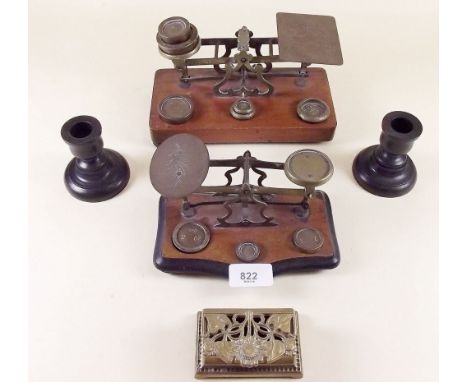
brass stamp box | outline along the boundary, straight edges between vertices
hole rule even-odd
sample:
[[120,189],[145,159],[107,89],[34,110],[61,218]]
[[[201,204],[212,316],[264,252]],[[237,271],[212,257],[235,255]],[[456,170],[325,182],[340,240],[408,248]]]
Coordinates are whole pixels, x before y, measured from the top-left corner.
[[302,365],[299,336],[298,315],[293,309],[285,308],[281,309],[205,309],[197,314],[196,369],[195,377],[200,379],[205,378],[238,377],[261,377],[302,378]]

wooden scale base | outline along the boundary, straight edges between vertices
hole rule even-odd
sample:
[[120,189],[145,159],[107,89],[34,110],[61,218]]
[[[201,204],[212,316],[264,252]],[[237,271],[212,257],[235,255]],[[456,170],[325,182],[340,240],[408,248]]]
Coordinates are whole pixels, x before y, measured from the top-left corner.
[[[260,249],[260,255],[253,263],[267,263],[272,264],[274,274],[311,269],[327,269],[336,267],[340,260],[339,250],[336,238],[330,202],[327,195],[322,191],[316,191],[316,197],[309,200],[310,213],[308,217],[302,218],[296,215],[291,206],[279,205],[272,205],[267,208],[266,214],[273,217],[277,225],[264,227],[217,227],[217,217],[223,216],[225,211],[222,204],[201,206],[197,207],[197,213],[191,218],[183,218],[180,211],[181,203],[180,199],[161,197],[159,205],[159,217],[157,237],[153,260],[156,267],[164,272],[175,273],[196,273],[215,274],[227,277],[229,264],[242,263],[236,255],[236,248],[240,243],[249,242],[257,244]],[[172,244],[172,233],[176,225],[185,221],[197,221],[209,227],[211,238],[207,246],[202,250],[196,253],[185,253],[180,251]],[[319,230],[323,236],[323,245],[314,253],[304,253],[293,242],[293,233],[302,228],[313,228]],[[190,195],[190,203],[196,203],[212,201],[214,196],[200,195]],[[291,202],[291,197],[278,195],[274,197],[275,202]],[[232,215],[233,220],[239,217],[239,210]]]
[[[295,77],[266,77],[274,86],[274,93],[269,96],[248,97],[256,109],[255,117],[248,120],[237,120],[230,115],[230,107],[239,97],[224,97],[214,96],[213,87],[217,80],[192,81],[188,87],[180,82],[180,73],[174,69],[159,69],[155,75],[150,116],[150,129],[153,142],[156,146],[174,134],[189,133],[199,137],[204,143],[314,143],[333,139],[337,122],[326,71],[321,68],[309,68],[309,76],[303,79]],[[171,124],[161,119],[158,112],[159,103],[167,96],[182,95],[192,98],[194,108],[193,116],[186,122],[179,124]],[[298,103],[305,98],[317,98],[325,102],[330,110],[330,115],[325,121],[317,123],[306,123],[298,117],[296,110]],[[212,68],[191,69],[192,76],[212,76],[216,73]],[[284,73],[292,70],[285,68],[271,69]],[[227,81],[225,87],[235,87],[236,83]],[[256,86],[258,81],[252,80],[251,85]]]

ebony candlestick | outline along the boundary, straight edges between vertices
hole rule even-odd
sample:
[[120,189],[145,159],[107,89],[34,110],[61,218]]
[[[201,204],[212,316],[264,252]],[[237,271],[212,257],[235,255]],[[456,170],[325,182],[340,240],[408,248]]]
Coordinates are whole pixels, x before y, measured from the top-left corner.
[[422,133],[422,124],[415,116],[409,113],[400,111],[393,111],[384,116],[382,123],[382,132],[380,138],[380,145],[371,146],[361,151],[356,157],[353,164],[353,174],[357,182],[366,190],[375,195],[386,197],[397,197],[406,194],[414,187],[417,177],[417,173],[416,168],[411,158],[407,155],[412,147],[414,142]]
[[127,184],[129,179],[129,167],[125,159],[118,152],[103,147],[103,141],[101,137],[102,129],[100,122],[96,118],[89,116],[78,116],[66,121],[61,130],[61,135],[75,157],[70,162],[66,168],[64,178],[67,190],[77,199],[89,202],[97,202],[109,199],[121,192]]

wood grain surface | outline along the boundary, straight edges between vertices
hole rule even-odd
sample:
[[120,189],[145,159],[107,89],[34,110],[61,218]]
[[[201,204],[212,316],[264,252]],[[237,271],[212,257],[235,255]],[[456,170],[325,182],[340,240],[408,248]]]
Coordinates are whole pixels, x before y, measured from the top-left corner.
[[[333,139],[337,122],[328,80],[325,70],[321,68],[309,68],[310,74],[306,79],[303,86],[297,86],[295,77],[267,77],[275,87],[274,93],[269,96],[258,96],[249,98],[256,108],[256,114],[252,119],[240,121],[233,118],[230,114],[230,106],[238,97],[215,97],[212,87],[218,81],[212,80],[193,81],[188,88],[182,87],[179,78],[180,74],[174,69],[161,69],[156,71],[151,105],[150,120],[150,129],[153,142],[155,146],[174,134],[187,133],[196,135],[206,143],[261,143],[266,142],[287,143],[314,143]],[[162,99],[170,95],[183,95],[191,97],[194,104],[194,114],[190,120],[181,124],[171,124],[162,120],[158,113],[158,107]],[[320,123],[306,123],[297,116],[296,105],[305,98],[318,98],[326,102],[330,109],[330,115],[328,119]],[[191,76],[206,76],[215,74],[214,69],[190,69]],[[248,79],[250,86],[260,86],[258,81]],[[227,82],[223,87],[235,87],[237,83]],[[288,69],[272,69],[284,71]]]
[[[216,217],[223,215],[225,210],[221,205],[199,206],[196,215],[191,218],[183,218],[180,213],[180,200],[161,197],[159,212],[158,234],[154,257],[154,264],[160,269],[167,272],[182,273],[214,273],[227,276],[229,264],[242,263],[237,257],[235,251],[237,245],[247,241],[256,243],[260,248],[260,255],[255,263],[271,263],[275,274],[294,270],[303,270],[311,268],[335,268],[339,262],[339,251],[335,233],[332,215],[328,197],[323,191],[317,191],[317,197],[309,201],[311,212],[308,218],[303,219],[296,216],[291,206],[271,206],[267,208],[266,214],[274,217],[278,225],[270,227],[216,227],[217,222]],[[172,233],[176,225],[182,221],[195,221],[203,223],[210,229],[211,239],[207,247],[199,252],[190,254],[179,251],[172,243]],[[305,227],[315,228],[320,230],[324,237],[324,244],[316,253],[310,254],[302,252],[293,244],[293,234],[296,230]],[[191,195],[190,200],[194,203],[206,201],[213,197],[201,195]],[[284,196],[276,196],[274,200],[282,202],[293,200]],[[256,211],[252,208],[250,213],[253,221]],[[236,215],[234,213],[231,220],[235,221]]]

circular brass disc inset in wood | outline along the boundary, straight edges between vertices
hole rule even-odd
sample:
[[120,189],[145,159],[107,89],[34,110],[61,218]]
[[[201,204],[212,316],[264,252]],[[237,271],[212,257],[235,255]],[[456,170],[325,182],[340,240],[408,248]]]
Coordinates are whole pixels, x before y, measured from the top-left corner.
[[257,244],[250,242],[243,242],[236,247],[236,254],[239,259],[244,262],[252,262],[256,260],[259,256],[260,254],[260,250]]
[[165,42],[169,44],[173,44],[183,42],[187,40],[190,36],[191,32],[191,27],[189,22],[185,18],[176,16],[163,20],[158,27],[158,33],[161,39]]
[[199,138],[189,134],[177,134],[165,140],[156,150],[151,161],[150,168],[150,177],[153,187],[162,195],[167,197],[180,198],[187,196],[197,190],[202,184],[205,179],[209,169],[209,154],[205,145]]
[[253,104],[248,100],[244,98],[243,98],[236,101],[231,105],[230,110],[231,115],[236,119],[241,120],[247,120],[253,118],[255,114],[256,110]]
[[303,121],[311,123],[318,123],[327,120],[330,114],[330,110],[327,104],[323,101],[319,99],[312,98],[308,98],[299,102],[297,106],[297,114]]
[[189,253],[193,253],[198,252],[204,249],[208,244],[210,240],[210,232],[207,226],[201,223],[197,222],[182,222],[177,225],[174,229],[172,236],[172,240],[175,247],[179,250],[183,252]]
[[292,153],[287,159],[284,166],[284,171],[289,180],[298,185],[306,187],[308,186],[315,187],[325,183],[330,179],[333,174],[333,165],[330,159],[326,155],[319,151],[310,149],[304,149]]
[[158,110],[160,117],[165,121],[169,123],[178,124],[184,123],[192,117],[194,109],[192,100],[187,96],[177,95],[173,95],[164,98],[160,103]]
[[320,249],[324,243],[324,239],[322,234],[319,230],[311,228],[303,228],[294,232],[293,237],[293,241],[294,245],[304,252],[309,253],[313,253]]

